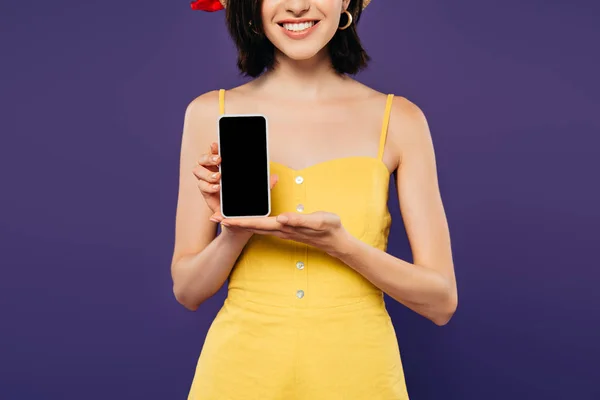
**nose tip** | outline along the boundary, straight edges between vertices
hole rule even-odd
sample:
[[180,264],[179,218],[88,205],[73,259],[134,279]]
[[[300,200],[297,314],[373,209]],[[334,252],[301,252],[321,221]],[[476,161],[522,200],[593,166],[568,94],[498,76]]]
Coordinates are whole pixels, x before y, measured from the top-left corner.
[[286,6],[287,10],[297,16],[306,13],[310,8],[310,1],[306,0],[288,0]]

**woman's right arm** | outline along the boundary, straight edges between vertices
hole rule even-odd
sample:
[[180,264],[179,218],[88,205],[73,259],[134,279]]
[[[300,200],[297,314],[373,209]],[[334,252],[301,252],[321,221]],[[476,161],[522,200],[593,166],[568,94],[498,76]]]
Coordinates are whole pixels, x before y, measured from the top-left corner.
[[191,310],[196,310],[202,302],[214,295],[222,286],[228,277],[233,266],[252,234],[244,231],[233,231],[225,227],[220,235],[216,235],[218,224],[209,220],[215,210],[211,210],[200,190],[199,184],[207,184],[200,181],[193,171],[198,168],[198,162],[203,154],[210,153],[210,147],[215,138],[218,114],[218,91],[213,91],[200,96],[190,103],[186,110],[182,137],[179,180],[179,187],[175,228],[175,242],[171,268],[174,295],[179,303]]

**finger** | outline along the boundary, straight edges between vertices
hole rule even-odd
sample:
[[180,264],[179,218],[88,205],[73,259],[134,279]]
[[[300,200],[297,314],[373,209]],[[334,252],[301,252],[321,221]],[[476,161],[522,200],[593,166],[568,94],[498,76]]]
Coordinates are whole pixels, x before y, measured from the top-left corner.
[[266,230],[268,231],[279,230],[283,225],[276,221],[275,217],[260,217],[258,218],[228,218],[223,221],[223,224],[227,226],[234,226],[244,228]]
[[218,155],[218,144],[216,142],[212,142],[210,148],[210,153],[213,155]]
[[255,234],[264,235],[274,236],[283,239],[288,239],[290,235],[285,232],[280,231],[276,230],[273,231],[269,230],[254,229],[248,228],[241,228],[247,231]]
[[277,221],[285,225],[292,227],[304,228],[315,231],[321,231],[326,229],[331,221],[329,213],[316,212],[316,213],[305,214],[293,213],[283,213],[277,216]]
[[303,227],[293,227],[285,225],[279,230],[288,236],[301,237],[313,237],[321,235],[325,233],[325,230],[317,230],[309,228]]
[[218,211],[214,213],[209,219],[214,222],[218,223],[222,221],[224,219],[220,211]]
[[310,228],[299,226],[292,226],[284,224],[281,225],[283,226],[279,229],[280,231],[289,235],[294,235],[296,236],[301,235],[314,236],[317,234],[321,233],[323,231],[318,231]]
[[289,227],[309,227],[313,228],[318,224],[314,221],[315,217],[311,214],[287,213],[283,213],[277,216],[277,221]]
[[247,229],[254,229],[269,230],[269,231],[278,229],[282,225],[275,221],[274,217],[262,217],[258,218],[227,218],[223,220],[223,225],[228,226],[237,227]]
[[221,160],[219,155],[217,154],[202,154],[199,159],[198,158],[197,164],[204,167],[213,167],[218,166]]
[[204,167],[198,166],[200,167],[194,168],[193,172],[197,179],[205,181],[209,183],[215,184],[220,182],[220,179],[221,175],[219,171],[213,171],[208,169]]
[[205,195],[211,195],[216,193],[219,192],[220,186],[219,184],[212,184],[203,180],[199,180],[198,183],[198,187],[204,196]]

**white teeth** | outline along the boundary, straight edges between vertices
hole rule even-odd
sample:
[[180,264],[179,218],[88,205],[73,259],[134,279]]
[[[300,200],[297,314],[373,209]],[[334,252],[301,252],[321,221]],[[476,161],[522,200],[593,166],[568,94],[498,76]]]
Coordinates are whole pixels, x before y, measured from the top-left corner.
[[287,30],[295,32],[299,32],[307,29],[315,25],[316,21],[309,21],[311,22],[295,23],[285,23],[284,22],[283,27]]

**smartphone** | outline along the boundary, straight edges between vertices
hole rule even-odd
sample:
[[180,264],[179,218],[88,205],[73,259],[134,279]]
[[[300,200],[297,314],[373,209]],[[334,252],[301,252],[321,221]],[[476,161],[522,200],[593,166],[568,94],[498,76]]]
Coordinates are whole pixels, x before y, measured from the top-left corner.
[[269,216],[271,212],[270,173],[268,145],[268,125],[266,116],[258,114],[226,114],[220,116],[218,120],[218,143],[221,162],[219,167],[221,174],[220,198],[222,215],[226,218],[239,217],[260,217]]

